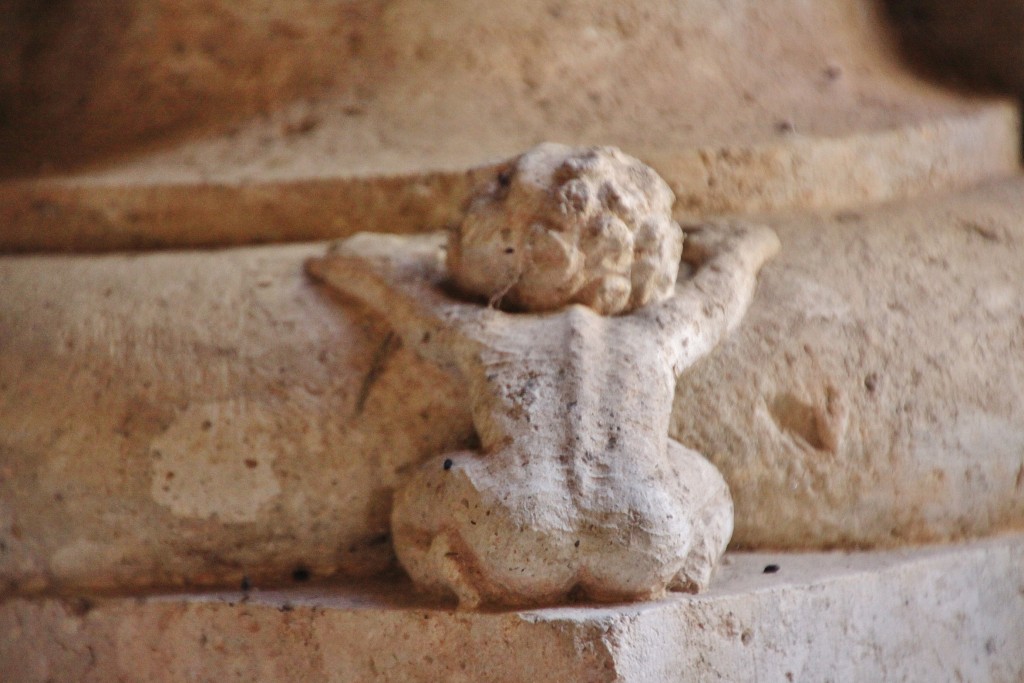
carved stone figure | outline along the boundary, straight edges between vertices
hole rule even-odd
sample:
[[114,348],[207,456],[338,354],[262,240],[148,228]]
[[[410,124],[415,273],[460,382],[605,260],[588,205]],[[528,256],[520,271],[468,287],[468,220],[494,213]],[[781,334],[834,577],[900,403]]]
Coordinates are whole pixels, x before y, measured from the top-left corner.
[[[400,561],[418,586],[436,594],[454,594],[463,608],[488,603],[515,605],[546,603],[577,597],[608,601],[650,598],[672,589],[695,591],[705,588],[733,530],[733,510],[728,488],[718,472],[700,455],[667,437],[676,377],[739,323],[750,301],[759,267],[779,248],[774,232],[764,227],[723,223],[689,229],[682,257],[693,271],[679,283],[674,283],[682,232],[671,218],[672,191],[640,162],[612,149],[575,150],[547,144],[520,157],[483,188],[451,241],[446,265],[444,236],[408,237],[357,235],[308,265],[309,273],[383,314],[411,349],[462,376],[470,396],[480,450],[443,454],[424,463],[396,493],[392,517],[393,542]],[[518,308],[547,313],[507,312],[454,294],[448,280],[495,303],[506,297]]]
[[606,315],[627,312],[671,295],[676,280],[682,248],[682,233],[670,213],[675,196],[667,184],[648,166],[612,147],[575,149],[547,142],[511,161],[471,199],[466,216],[456,228],[448,245],[447,266],[456,284],[465,291],[531,311],[553,310],[577,302]]

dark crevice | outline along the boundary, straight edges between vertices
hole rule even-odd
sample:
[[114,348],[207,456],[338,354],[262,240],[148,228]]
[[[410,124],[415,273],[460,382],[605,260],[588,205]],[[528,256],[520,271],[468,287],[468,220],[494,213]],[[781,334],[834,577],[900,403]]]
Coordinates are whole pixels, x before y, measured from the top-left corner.
[[[876,0],[880,6],[882,14],[890,23],[897,49],[909,67],[925,78],[972,95],[1002,95],[1017,99],[1019,108],[1024,108],[1024,0]],[[1024,159],[1024,137],[1020,144],[1020,156]]]

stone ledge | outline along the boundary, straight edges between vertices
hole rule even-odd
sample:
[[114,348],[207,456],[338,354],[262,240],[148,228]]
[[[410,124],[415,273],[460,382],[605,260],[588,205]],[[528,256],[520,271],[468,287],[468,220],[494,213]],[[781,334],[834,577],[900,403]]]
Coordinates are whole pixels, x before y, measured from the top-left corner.
[[700,596],[678,595],[658,602],[621,606],[577,606],[475,614],[425,602],[402,583],[377,583],[241,593],[165,594],[146,597],[12,599],[0,605],[0,657],[13,681],[102,681],[119,679],[166,681],[243,679],[325,681],[381,680],[604,681],[725,680],[963,680],[1014,681],[1024,677],[1018,644],[1024,641],[1024,536],[1018,533],[963,545],[872,553],[730,554],[710,591]]
[[[950,190],[1018,171],[1020,117],[1013,102],[946,91],[916,77],[897,58],[878,8],[862,0],[660,3],[626,0],[556,3],[534,0],[489,5],[463,0],[433,6],[414,0],[361,0],[334,7],[301,2],[289,12],[252,2],[158,0],[145,13],[70,15],[66,36],[110,32],[127,21],[124,41],[110,46],[101,70],[92,40],[66,40],[61,59],[27,60],[24,77],[54,88],[49,110],[28,97],[7,127],[0,126],[0,146],[39,175],[0,183],[0,250],[83,251],[238,244],[338,237],[360,230],[403,232],[436,230],[457,215],[469,183],[463,171],[514,155],[546,139],[575,145],[612,144],[654,166],[674,188],[681,217],[805,208],[835,209]],[[95,162],[76,171],[44,169],[77,159]],[[275,68],[258,78],[252,68],[264,59]],[[182,26],[192,27],[193,41],[178,40]],[[213,61],[203,47],[215,34]],[[56,77],[37,67],[61,64]],[[6,51],[18,62],[16,40]],[[90,97],[75,103],[85,83]],[[267,109],[243,123],[237,118]]]
[[[100,252],[112,250],[199,247],[326,239],[347,236],[359,231],[410,233],[438,230],[458,220],[471,188],[494,167],[483,155],[443,168],[355,175],[343,166],[309,174],[265,174],[254,178],[214,177],[186,172],[168,162],[167,168],[47,179],[0,182],[0,218],[6,227],[0,237],[0,251]],[[747,213],[805,208],[840,209],[962,188],[1018,170],[1019,113],[1012,104],[993,101],[883,129],[850,131],[834,137],[801,135],[737,145],[670,146],[657,150],[625,143],[624,149],[652,166],[665,178],[677,196],[675,214],[684,221],[712,214]],[[501,159],[502,153],[495,149],[488,158]]]

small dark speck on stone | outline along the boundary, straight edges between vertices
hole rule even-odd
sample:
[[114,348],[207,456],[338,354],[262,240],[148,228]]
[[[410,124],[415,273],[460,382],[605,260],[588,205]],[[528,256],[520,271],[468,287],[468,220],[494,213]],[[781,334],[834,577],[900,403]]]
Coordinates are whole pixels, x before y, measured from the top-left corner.
[[84,598],[77,598],[71,602],[71,609],[76,616],[83,617],[89,613],[93,609],[94,605],[92,600],[82,597]]
[[453,461],[449,458],[450,459],[445,459],[443,465],[443,469],[446,471],[451,469],[453,465]]
[[309,580],[311,576],[310,570],[304,566],[299,566],[294,569],[292,573],[292,577],[293,581],[298,582],[305,582]]
[[780,572],[780,566],[776,564],[769,564],[764,567],[763,572],[765,574],[772,574]]
[[573,546],[578,548],[580,545],[580,541],[578,540],[576,540]]
[[243,591],[249,591],[251,588],[251,582],[248,576],[243,576],[241,581],[240,588]]
[[281,612],[290,612],[295,608],[289,603],[285,603],[279,608]]

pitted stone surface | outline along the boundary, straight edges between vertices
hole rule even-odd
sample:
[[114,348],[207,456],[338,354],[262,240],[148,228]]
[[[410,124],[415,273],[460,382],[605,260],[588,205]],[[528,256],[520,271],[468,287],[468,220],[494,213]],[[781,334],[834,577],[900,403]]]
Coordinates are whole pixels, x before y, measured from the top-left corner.
[[[237,584],[243,574],[287,577],[300,561],[317,574],[378,572],[394,560],[388,534],[393,490],[425,457],[471,447],[473,428],[465,383],[440,371],[362,307],[345,303],[301,274],[302,261],[324,251],[317,245],[141,255],[0,257],[0,416],[0,574],[0,588],[6,595],[56,587]],[[1024,245],[1024,178],[1013,178],[956,195],[856,212],[775,218],[772,225],[787,248],[760,273],[757,294],[739,330],[679,379],[669,435],[709,458],[724,475],[736,504],[734,542],[746,548],[862,547],[973,538],[1024,525],[1022,316]],[[271,428],[276,448],[251,471],[252,449],[239,442],[232,466],[263,477],[266,462],[282,490],[249,522],[226,522],[220,515],[180,517],[153,497],[154,477],[175,473],[166,491],[204,514],[243,499],[249,479],[232,479],[228,495],[200,510],[200,477],[155,466],[152,442],[165,432],[203,423],[202,406],[241,400],[245,419],[234,426],[241,439]]]
[[238,585],[244,575],[255,581],[285,581],[300,565],[312,575],[377,573],[395,565],[388,537],[391,492],[402,472],[432,453],[466,447],[473,430],[461,393],[439,370],[405,350],[380,322],[354,310],[341,310],[301,272],[303,260],[324,251],[320,244],[201,253],[0,259],[0,458],[0,594],[156,585]]
[[577,302],[606,315],[624,313],[672,295],[682,249],[682,231],[670,215],[675,197],[668,185],[650,167],[612,147],[575,148],[546,142],[507,163],[472,197],[466,215],[449,239],[447,266],[455,282],[464,291],[529,311],[553,310]]
[[[837,209],[947,191],[1018,169],[1019,125],[1015,103],[964,97],[917,80],[885,45],[886,30],[873,6],[861,0],[651,2],[647,0],[523,0],[482,6],[478,0],[299,2],[285,11],[262,0],[154,0],[139,13],[114,11],[102,0],[82,1],[109,10],[64,13],[40,24],[66,28],[58,53],[45,60],[35,47],[19,60],[17,35],[0,48],[15,74],[23,67],[35,97],[13,98],[0,164],[20,158],[41,177],[0,183],[0,249],[85,251],[240,244],[337,238],[368,230],[401,233],[439,230],[457,221],[472,184],[461,177],[465,170],[511,156],[547,138],[578,145],[613,144],[651,165],[674,189],[678,220],[813,207]],[[125,142],[141,132],[140,146],[115,145],[102,151],[109,161],[66,177],[50,177],[51,163],[104,140]],[[287,93],[326,81],[337,83],[332,92],[283,104]],[[220,122],[212,129],[183,134],[177,123]],[[56,139],[66,140],[29,155],[16,153],[27,145]],[[247,111],[261,114],[240,125],[230,124]],[[97,34],[117,39],[113,45],[92,39]]]
[[758,292],[742,327],[678,381],[671,436],[708,456],[729,481],[737,508],[735,542],[744,547],[856,547],[944,541],[1024,527],[1024,329],[1024,182],[1018,178],[959,195],[859,212],[776,218],[775,229],[786,248],[760,274]]
[[[1024,537],[1020,534],[950,547],[878,552],[797,554],[729,553],[710,590],[698,596],[676,594],[655,603],[607,606],[583,605],[460,613],[415,594],[405,582],[394,581],[241,592],[168,594],[145,597],[75,599],[13,599],[0,604],[0,657],[6,682],[43,683],[55,680],[94,683],[123,680],[163,683],[242,680],[348,683],[352,681],[541,683],[575,681],[626,683],[677,681],[943,681],[951,679],[1005,683],[1024,680],[1020,643],[1024,641]],[[763,573],[770,563],[781,567],[777,573]]]
[[404,238],[367,234],[351,238],[326,257],[308,263],[313,275],[381,313],[410,348],[459,374],[468,390],[480,449],[443,454],[425,461],[396,491],[392,516],[393,545],[403,566],[422,589],[439,594],[455,594],[464,608],[486,603],[519,605],[557,602],[575,596],[607,601],[655,598],[670,588],[693,591],[704,589],[732,533],[732,502],[725,482],[702,456],[667,438],[675,378],[740,322],[753,293],[758,269],[779,247],[773,231],[760,226],[721,224],[693,230],[685,257],[695,272],[676,286],[672,297],[628,315],[607,318],[579,304],[548,314],[512,314],[450,297],[445,291],[443,236]]

